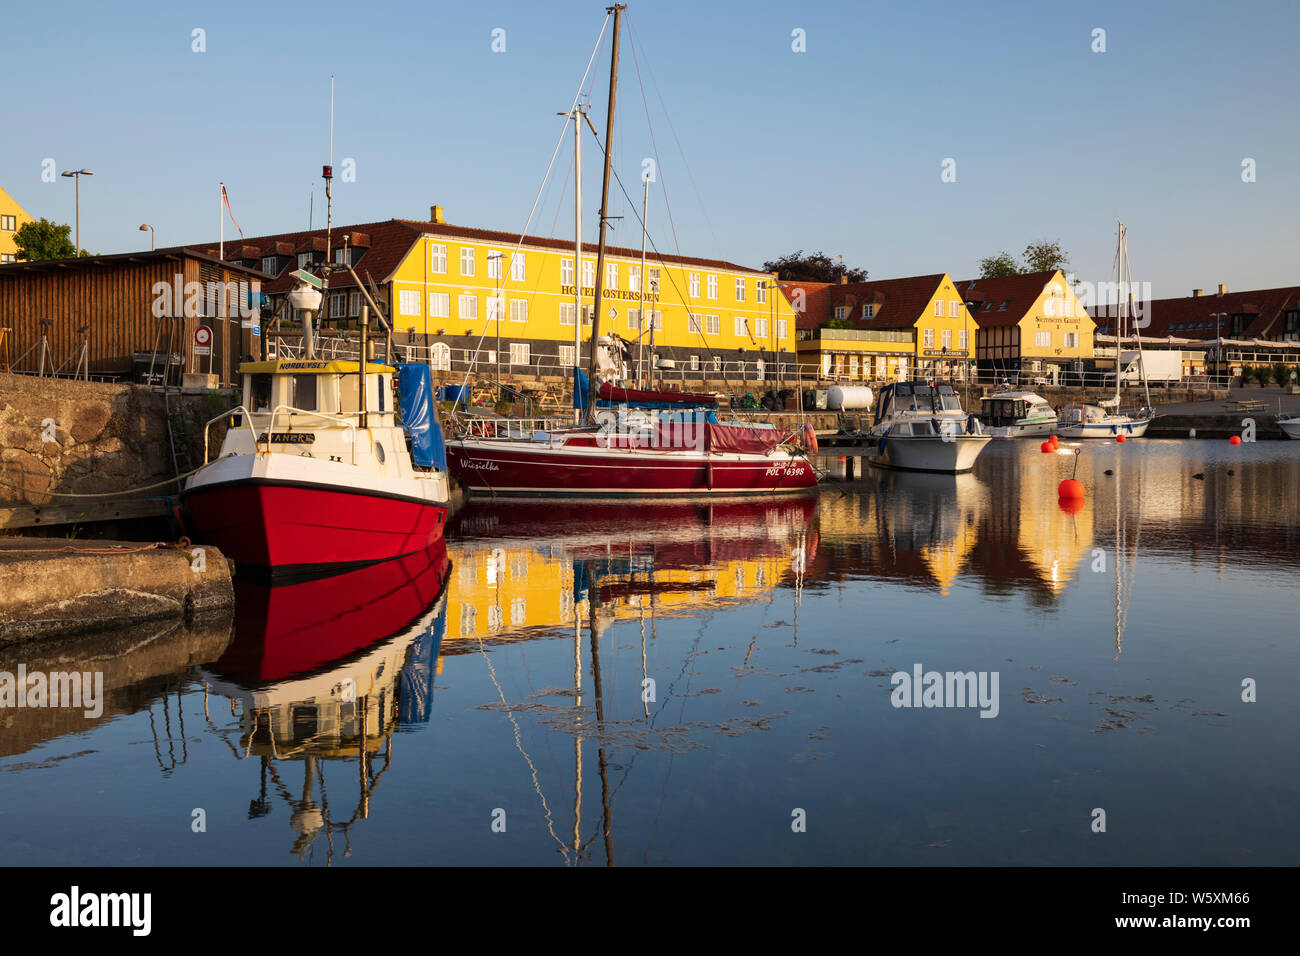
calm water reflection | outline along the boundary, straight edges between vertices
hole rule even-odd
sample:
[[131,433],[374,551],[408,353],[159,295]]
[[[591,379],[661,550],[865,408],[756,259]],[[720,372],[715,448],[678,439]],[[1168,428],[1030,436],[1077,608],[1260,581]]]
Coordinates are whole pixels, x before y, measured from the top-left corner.
[[[237,621],[140,630],[28,652],[0,651],[0,671],[58,669],[75,660],[104,671],[109,700],[99,719],[55,711],[5,710],[0,754],[0,861],[19,863],[522,863],[567,865],[721,863],[1296,864],[1297,856],[1296,638],[1300,443],[1146,442],[1087,444],[1076,466],[1089,494],[1081,510],[1062,507],[1054,490],[1076,461],[1040,453],[1037,443],[994,442],[969,476],[945,477],[873,471],[808,498],[725,504],[470,503],[452,521],[445,550],[337,578],[274,590],[241,585]],[[890,674],[922,669],[998,673],[999,716],[983,720],[974,708],[893,708]],[[1258,703],[1241,702],[1244,679],[1258,681]],[[1091,832],[1094,807],[1106,809],[1107,833]],[[193,809],[206,811],[206,833],[191,831]],[[796,809],[806,814],[806,832],[791,831]]]

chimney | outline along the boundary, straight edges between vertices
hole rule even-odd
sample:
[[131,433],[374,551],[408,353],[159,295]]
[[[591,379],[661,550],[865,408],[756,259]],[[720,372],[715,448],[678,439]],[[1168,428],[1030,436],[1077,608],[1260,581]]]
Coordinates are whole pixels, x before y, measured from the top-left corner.
[[432,205],[430,208],[430,222],[437,224],[441,224],[445,223],[443,212],[443,207],[440,205]]
[[1194,288],[1192,291],[1192,297],[1201,297],[1203,290],[1199,288]]
[[1221,296],[1226,294],[1227,289],[1225,283],[1218,283],[1218,295]]

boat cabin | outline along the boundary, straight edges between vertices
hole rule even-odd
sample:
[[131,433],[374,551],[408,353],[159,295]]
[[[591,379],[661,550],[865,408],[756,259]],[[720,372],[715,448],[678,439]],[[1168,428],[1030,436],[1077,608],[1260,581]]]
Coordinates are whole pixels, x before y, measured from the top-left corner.
[[[353,361],[294,360],[246,363],[240,366],[243,383],[243,405],[253,415],[270,414],[276,411],[298,414],[355,415],[360,413],[360,363]],[[386,416],[386,420],[373,420],[374,425],[391,425],[393,410],[392,390],[397,370],[390,366],[367,362],[366,413],[370,416]]]
[[982,401],[982,419],[985,425],[992,427],[1011,427],[1030,419],[1048,419],[1055,420],[1056,414],[1050,405],[1038,395],[1031,393],[1004,393],[985,397]]

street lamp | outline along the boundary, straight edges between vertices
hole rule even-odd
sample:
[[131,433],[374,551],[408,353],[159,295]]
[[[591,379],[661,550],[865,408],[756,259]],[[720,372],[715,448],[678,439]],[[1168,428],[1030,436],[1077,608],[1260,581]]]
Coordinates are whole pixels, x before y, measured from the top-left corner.
[[151,251],[155,250],[156,246],[155,240],[156,236],[154,231],[154,227],[148,224],[142,224],[139,228],[140,231],[150,231],[151,235]]
[[67,178],[74,178],[76,185],[76,193],[75,220],[76,226],[75,237],[76,248],[75,255],[79,258],[81,251],[81,246],[79,236],[79,184],[80,176],[85,175],[94,175],[91,171],[87,169],[74,170],[64,171],[61,175]]
[[496,290],[493,309],[496,319],[496,345],[494,371],[498,402],[502,401],[502,395],[499,370],[501,362],[500,341],[500,325],[503,302],[501,296],[501,287],[503,268],[502,260],[505,258],[505,254],[500,252],[493,252],[486,257],[490,261],[496,260]]
[[1222,360],[1223,346],[1221,336],[1221,318],[1227,317],[1227,313],[1219,312],[1210,314],[1216,319],[1215,354],[1215,367],[1216,377],[1222,373]]

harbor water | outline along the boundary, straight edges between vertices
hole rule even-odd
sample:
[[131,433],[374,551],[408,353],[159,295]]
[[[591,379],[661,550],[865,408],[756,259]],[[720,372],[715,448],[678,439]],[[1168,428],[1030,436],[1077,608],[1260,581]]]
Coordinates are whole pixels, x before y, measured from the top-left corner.
[[[804,496],[730,502],[469,501],[448,524],[445,550],[285,590],[240,582],[235,622],[166,623],[81,640],[52,651],[7,647],[0,670],[104,670],[101,714],[10,706],[0,712],[0,862],[7,864],[497,865],[872,864],[1294,865],[1300,861],[1300,764],[1296,580],[1300,565],[1300,443],[1145,440],[1042,453],[1038,441],[994,441],[961,477],[868,470]],[[1058,501],[1057,484],[1077,472],[1087,491],[1082,506]],[[820,466],[843,475],[845,463],[824,455]]]

